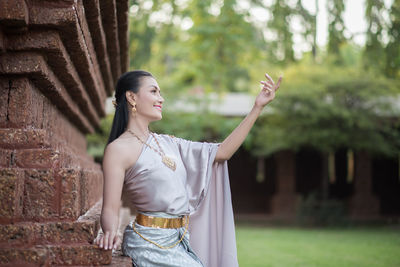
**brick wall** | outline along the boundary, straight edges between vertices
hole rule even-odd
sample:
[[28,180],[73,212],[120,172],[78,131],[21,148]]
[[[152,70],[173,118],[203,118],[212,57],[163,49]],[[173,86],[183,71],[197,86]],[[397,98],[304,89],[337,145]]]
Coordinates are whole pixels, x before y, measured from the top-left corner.
[[56,0],[52,1],[38,0],[1,0],[0,8],[0,266],[68,266],[110,264],[111,252],[101,250],[91,244],[99,227],[99,217],[103,178],[101,168],[86,152],[85,134],[96,132],[100,125],[100,119],[105,116],[105,99],[112,94],[116,80],[128,68],[128,12],[128,0]]

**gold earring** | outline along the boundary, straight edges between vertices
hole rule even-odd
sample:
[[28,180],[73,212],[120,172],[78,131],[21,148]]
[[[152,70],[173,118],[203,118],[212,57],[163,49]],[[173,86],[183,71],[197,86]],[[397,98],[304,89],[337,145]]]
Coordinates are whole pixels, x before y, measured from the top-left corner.
[[134,104],[132,106],[132,113],[135,114],[137,112],[136,108],[136,104],[134,101]]

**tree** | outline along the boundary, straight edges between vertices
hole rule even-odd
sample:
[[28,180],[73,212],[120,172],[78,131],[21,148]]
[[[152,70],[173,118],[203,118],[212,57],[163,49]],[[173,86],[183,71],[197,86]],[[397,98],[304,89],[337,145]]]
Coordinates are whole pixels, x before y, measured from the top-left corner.
[[323,159],[323,174],[321,187],[322,199],[326,200],[328,196],[328,165],[329,155],[340,149],[344,148],[356,151],[366,151],[373,154],[382,154],[396,157],[400,151],[400,143],[399,120],[400,111],[396,109],[394,98],[399,96],[399,90],[394,82],[383,78],[369,76],[351,68],[328,66],[313,66],[309,65],[305,66],[291,66],[286,72],[286,82],[277,98],[271,105],[273,112],[262,117],[255,127],[251,152],[258,156],[266,156],[282,150],[298,151],[305,148],[311,148],[321,152]]
[[400,5],[400,0],[394,0],[391,9],[390,14],[391,26],[389,30],[389,36],[390,40],[385,50],[386,54],[386,62],[385,73],[388,77],[393,78],[399,78],[400,74],[399,75],[400,63]]
[[365,16],[368,25],[366,35],[366,42],[364,51],[363,56],[363,65],[366,70],[374,69],[380,73],[384,68],[385,60],[384,45],[382,42],[382,36],[385,23],[382,15],[385,10],[384,0],[366,0],[366,11]]
[[208,91],[242,91],[246,89],[242,84],[249,80],[247,63],[255,60],[258,53],[257,45],[259,41],[257,29],[251,24],[244,20],[244,15],[235,11],[236,0],[225,0],[220,7],[214,6],[215,9],[220,9],[215,14],[211,14],[209,10],[211,6],[207,1],[197,0],[193,0],[192,4],[189,9],[193,22],[193,27],[189,30],[190,36],[189,42],[190,46],[190,63],[195,66],[196,73],[193,82],[203,87]]
[[328,20],[329,25],[328,28],[329,35],[328,46],[328,53],[334,57],[336,63],[341,63],[340,53],[340,49],[341,45],[345,43],[346,41],[344,34],[345,27],[343,19],[343,14],[345,7],[344,0],[327,0]]
[[138,68],[142,66],[149,61],[151,54],[151,48],[153,41],[155,37],[155,29],[149,26],[148,24],[151,13],[151,10],[143,7],[143,1],[139,0],[133,0],[131,6],[131,10],[135,10],[133,14],[130,14],[129,27],[129,40],[130,68]]
[[294,57],[293,44],[293,36],[292,32],[290,28],[290,17],[293,13],[293,9],[289,6],[285,0],[276,0],[270,8],[272,13],[272,19],[268,23],[268,27],[274,32],[275,36],[274,40],[270,41],[270,47],[269,49],[273,57],[277,62],[282,63],[290,63],[295,61]]
[[344,146],[356,150],[366,150],[372,153],[395,155],[400,151],[400,141],[398,129],[398,121],[399,111],[394,100],[400,93],[396,83],[379,76],[373,77],[350,67],[342,67],[314,65],[305,63],[286,68],[285,81],[277,98],[270,105],[271,113],[263,116],[257,126],[254,135],[253,154],[266,156],[280,150],[289,149],[298,150],[304,147],[312,147],[323,152],[333,151]]
[[311,45],[313,58],[315,61],[317,50],[316,36],[317,34],[317,16],[319,8],[318,1],[319,0],[315,0],[316,10],[314,15],[313,15],[305,8],[304,7],[301,0],[298,0],[295,9],[295,14],[299,16],[300,17],[301,25],[303,26],[303,30],[302,34],[305,41]]

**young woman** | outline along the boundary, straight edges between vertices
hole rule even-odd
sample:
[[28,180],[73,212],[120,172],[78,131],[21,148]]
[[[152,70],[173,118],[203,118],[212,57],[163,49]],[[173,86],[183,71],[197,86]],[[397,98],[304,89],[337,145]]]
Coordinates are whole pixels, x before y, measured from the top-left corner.
[[[123,74],[117,83],[114,103],[116,110],[110,135],[104,154],[102,169],[104,173],[103,203],[101,217],[102,234],[95,239],[94,243],[105,249],[115,249],[122,243],[122,252],[132,258],[133,266],[188,266],[229,267],[237,266],[236,247],[233,216],[227,166],[227,162],[243,142],[265,105],[274,99],[276,90],[280,87],[282,76],[276,84],[267,73],[265,81],[261,81],[262,89],[255,101],[253,108],[235,130],[221,143],[194,142],[163,134],[149,132],[149,123],[162,119],[162,110],[164,99],[157,81],[148,71],[131,71]],[[122,240],[117,236],[122,189],[128,194],[130,200],[138,211],[136,218],[126,226]]]

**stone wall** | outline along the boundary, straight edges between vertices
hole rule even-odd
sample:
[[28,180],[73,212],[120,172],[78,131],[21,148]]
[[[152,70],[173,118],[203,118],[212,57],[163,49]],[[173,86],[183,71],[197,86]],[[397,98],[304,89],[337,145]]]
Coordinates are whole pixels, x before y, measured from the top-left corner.
[[101,118],[105,116],[105,100],[112,94],[116,80],[128,67],[128,0],[24,0],[0,0],[0,220],[0,266],[22,266],[93,265],[110,264],[111,252],[101,250],[91,244],[99,227],[99,206],[101,201],[103,177],[101,167],[86,152],[87,146],[85,136],[99,128]]

